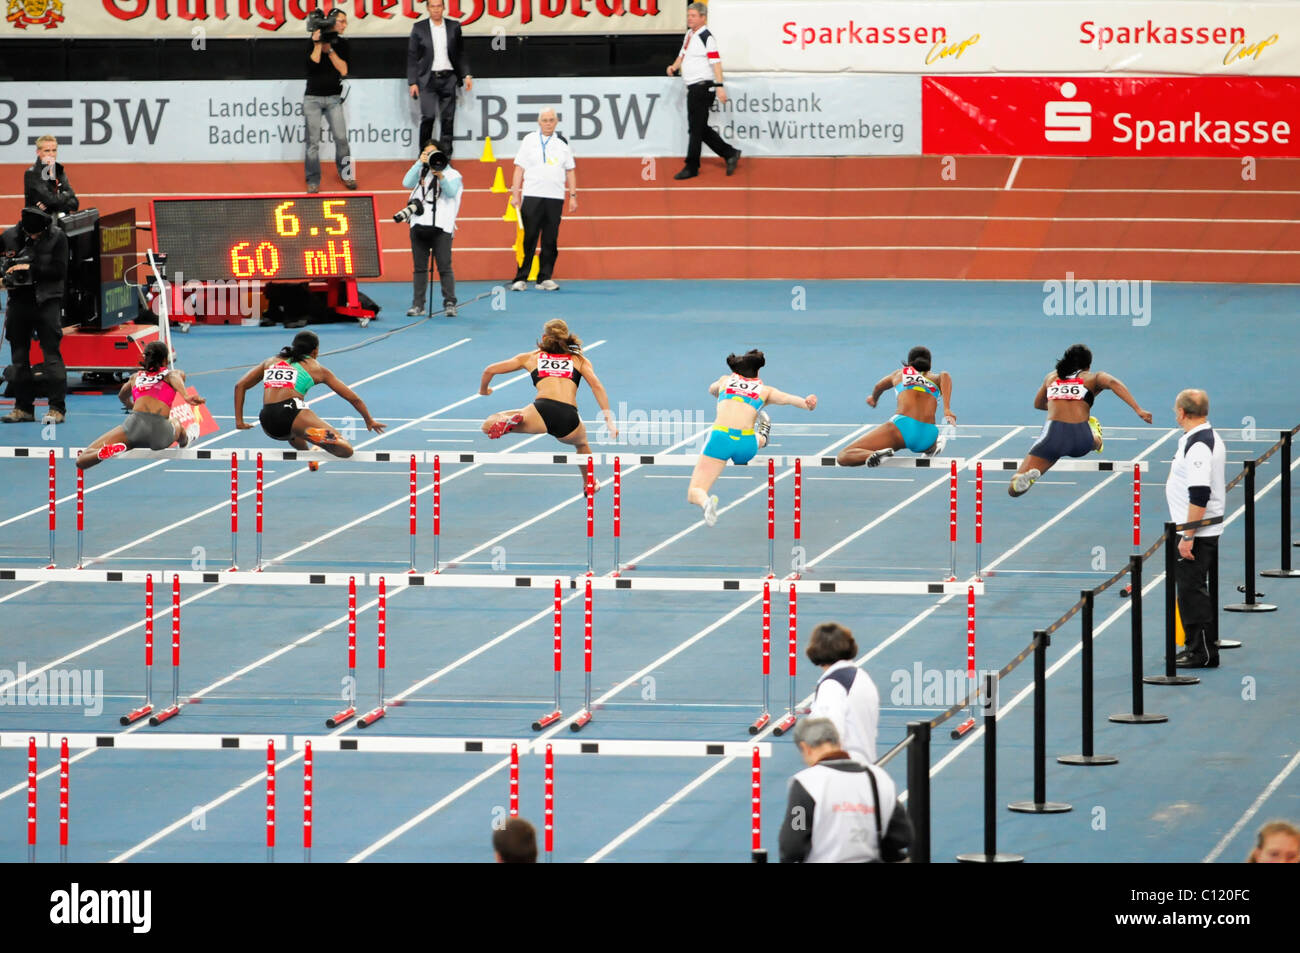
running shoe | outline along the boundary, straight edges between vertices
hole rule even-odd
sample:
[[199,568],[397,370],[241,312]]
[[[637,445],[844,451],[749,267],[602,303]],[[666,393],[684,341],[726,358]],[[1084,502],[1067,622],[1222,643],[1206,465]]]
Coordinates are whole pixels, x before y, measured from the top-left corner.
[[313,472],[319,471],[320,465],[320,461],[313,460],[309,462],[309,470]]
[[772,425],[770,417],[766,412],[760,410],[757,416],[755,429],[761,438],[764,446],[768,443]]
[[923,456],[931,458],[939,456],[946,445],[947,436],[941,434],[937,437],[936,442],[932,448],[923,452]]
[[180,448],[184,448],[187,447],[190,441],[190,437],[188,427],[181,427],[181,428],[177,438],[177,443]]
[[515,428],[523,422],[523,418],[522,414],[515,414],[513,416],[499,420],[492,424],[488,432],[489,439],[498,439]]
[[527,288],[527,282],[522,280],[517,280],[510,285],[510,290],[515,291],[525,291]]
[[342,439],[338,434],[331,429],[326,427],[320,428],[308,428],[304,433],[305,439],[314,444],[321,445],[329,445],[341,443]]
[[1104,448],[1103,432],[1099,421],[1094,417],[1090,416],[1088,421],[1089,425],[1099,442],[1099,446],[1095,449],[1099,454]]
[[882,449],[871,454],[866,461],[866,466],[871,468],[878,467],[883,460],[892,457],[895,452],[893,449]]
[[718,509],[719,499],[717,495],[710,496],[704,508],[704,520],[708,526],[712,526],[716,524],[718,517]]
[[107,444],[98,449],[97,458],[101,461],[107,460],[116,455],[127,451],[127,446],[123,443],[116,443],[112,444]]
[[1037,468],[1031,468],[1030,470],[1014,475],[1011,481],[1011,485],[1017,494],[1024,494],[1042,474]]

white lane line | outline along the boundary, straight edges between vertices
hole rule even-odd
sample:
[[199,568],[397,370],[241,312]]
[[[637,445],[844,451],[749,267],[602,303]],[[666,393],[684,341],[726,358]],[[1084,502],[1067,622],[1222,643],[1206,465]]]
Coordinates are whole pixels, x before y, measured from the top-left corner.
[[1202,863],[1212,863],[1216,861],[1229,844],[1252,819],[1272,795],[1300,763],[1300,752],[1296,753],[1282,771],[1276,775],[1233,826],[1203,860]]
[[1008,177],[1004,185],[1003,190],[1010,190],[1021,166],[1023,157],[1017,156],[1012,166]]

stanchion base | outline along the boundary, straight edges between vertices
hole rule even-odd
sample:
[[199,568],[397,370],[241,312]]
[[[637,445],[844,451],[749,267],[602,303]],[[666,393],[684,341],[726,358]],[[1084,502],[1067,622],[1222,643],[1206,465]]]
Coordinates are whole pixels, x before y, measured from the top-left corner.
[[536,731],[540,730],[557,721],[562,717],[562,711],[558,709],[540,718],[532,723],[532,730]]
[[584,709],[576,715],[574,721],[569,725],[571,732],[578,732],[587,724],[592,720],[593,715],[589,710]]
[[767,863],[768,861],[767,851],[764,849],[756,849],[751,852],[751,863]]
[[751,735],[756,735],[771,721],[771,715],[767,712],[763,712],[749,727],[747,732]]
[[335,728],[351,719],[356,715],[356,710],[354,706],[339,712],[326,720],[326,727],[331,729]]
[[950,737],[954,740],[958,740],[975,727],[976,722],[974,717],[971,717],[950,732]]
[[1241,603],[1239,604],[1230,604],[1222,607],[1222,611],[1235,612],[1245,612],[1249,613],[1258,612],[1272,612],[1277,610],[1277,606],[1272,604],[1258,603]]
[[1224,650],[1241,648],[1243,644],[1241,641],[1233,640],[1219,640],[1216,644],[1219,649]]
[[955,859],[960,863],[1024,863],[1024,857],[1020,855],[1001,853],[993,854],[977,853],[958,854]]
[[788,713],[781,718],[773,728],[773,732],[775,736],[782,736],[793,727],[797,719],[795,713]]
[[1103,755],[1102,756],[1077,754],[1057,757],[1056,761],[1061,764],[1083,766],[1089,766],[1110,765],[1119,763],[1119,759],[1113,756]]
[[165,709],[160,710],[149,719],[150,726],[157,726],[181,713],[181,707],[178,705],[172,705]]
[[364,728],[383,718],[386,714],[386,708],[382,706],[373,710],[360,718],[357,723],[357,728]]
[[1044,814],[1055,814],[1073,811],[1072,805],[1061,802],[1044,802],[1020,801],[1007,804],[1008,810],[1019,813]]
[[1122,713],[1109,716],[1108,720],[1115,723],[1132,724],[1150,724],[1163,723],[1168,721],[1168,716],[1161,714],[1154,714],[1146,713],[1142,714]]
[[153,712],[153,707],[151,703],[146,705],[132,711],[120,717],[119,722],[122,726],[130,725]]
[[1267,570],[1259,572],[1260,577],[1279,578],[1293,578],[1300,577],[1300,569],[1291,569],[1289,570],[1279,569]]
[[1160,685],[1188,685],[1199,684],[1200,680],[1198,677],[1185,675],[1175,675],[1173,676],[1163,675],[1157,676],[1144,676],[1142,680],[1145,684]]

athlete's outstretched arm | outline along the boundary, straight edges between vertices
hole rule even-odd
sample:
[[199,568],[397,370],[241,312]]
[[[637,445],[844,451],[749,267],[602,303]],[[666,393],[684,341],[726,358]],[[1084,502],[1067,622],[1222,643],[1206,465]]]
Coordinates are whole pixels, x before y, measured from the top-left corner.
[[254,386],[262,379],[268,361],[264,361],[251,368],[236,384],[234,390],[234,410],[236,429],[252,429],[252,425],[244,422],[243,415],[243,409],[245,393]]
[[484,369],[481,378],[479,394],[483,396],[489,396],[493,389],[489,386],[493,377],[513,371],[524,369],[526,354],[518,354],[512,358],[491,364]]
[[321,383],[323,383],[353,406],[362,417],[368,430],[382,432],[387,425],[374,420],[361,398],[349,387],[341,381],[330,371],[322,366],[321,369],[324,375]]
[[868,406],[875,407],[881,395],[894,386],[896,371],[882,378],[875,386],[872,393],[866,400]]
[[608,396],[603,385],[597,376],[589,359],[582,359],[580,372],[582,376],[588,383],[595,397],[605,416],[607,427],[614,440],[617,440],[619,433],[609,406]]
[[945,422],[952,423],[956,423],[956,417],[952,412],[950,407],[952,387],[952,380],[947,371],[940,372],[938,381],[942,399]]
[[1123,383],[1117,378],[1104,372],[1099,372],[1096,377],[1097,385],[1103,389],[1110,389],[1122,400],[1129,405],[1144,423],[1152,423],[1152,414],[1141,407]]
[[801,407],[809,411],[813,411],[817,404],[817,398],[815,394],[802,397],[787,394],[774,388],[769,388],[769,392],[765,402],[769,404],[786,405]]
[[1047,389],[1048,385],[1055,377],[1055,373],[1049,373],[1044,379],[1034,398],[1034,405],[1035,409],[1046,411],[1048,409],[1047,394]]

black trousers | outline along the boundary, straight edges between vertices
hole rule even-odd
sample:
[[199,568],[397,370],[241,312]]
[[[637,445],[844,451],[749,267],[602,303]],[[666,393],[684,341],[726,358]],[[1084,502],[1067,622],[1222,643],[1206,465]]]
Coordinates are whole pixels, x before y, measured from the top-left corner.
[[66,369],[60,350],[61,338],[62,297],[56,297],[37,305],[33,293],[9,294],[5,334],[10,343],[12,360],[16,375],[13,384],[16,409],[30,413],[34,413],[35,385],[30,360],[30,350],[33,333],[38,338],[44,357],[44,377],[51,410],[66,412]]
[[702,144],[707,144],[711,150],[724,159],[730,158],[739,151],[724,141],[717,131],[708,125],[709,114],[716,98],[715,89],[705,84],[695,84],[687,87],[688,98],[687,104],[689,142],[685,165],[689,170],[698,171],[701,157]]
[[1178,608],[1185,634],[1185,650],[1196,659],[1217,660],[1219,655],[1217,621],[1214,610],[1217,600],[1209,587],[1212,567],[1217,563],[1219,536],[1207,537],[1196,537],[1193,542],[1193,560],[1178,559],[1175,569]]
[[413,304],[423,308],[427,291],[428,275],[431,254],[436,265],[440,281],[444,307],[456,304],[455,281],[452,265],[452,248],[453,234],[433,226],[415,225],[410,228],[410,237],[413,259]]
[[432,133],[435,121],[440,122],[440,135],[436,141],[440,150],[448,155],[452,154],[454,117],[456,102],[457,85],[455,72],[449,72],[443,76],[431,75],[420,89],[421,122],[419,129],[419,144],[422,149],[426,142],[432,141]]
[[544,198],[533,196],[524,196],[520,213],[524,234],[523,243],[524,257],[515,277],[514,281],[526,281],[530,272],[535,249],[540,235],[541,243],[540,259],[537,283],[551,279],[558,254],[558,234],[564,206],[564,199]]

